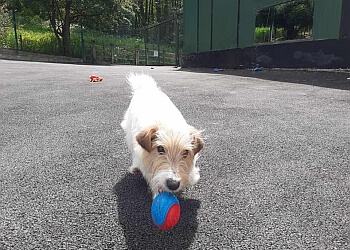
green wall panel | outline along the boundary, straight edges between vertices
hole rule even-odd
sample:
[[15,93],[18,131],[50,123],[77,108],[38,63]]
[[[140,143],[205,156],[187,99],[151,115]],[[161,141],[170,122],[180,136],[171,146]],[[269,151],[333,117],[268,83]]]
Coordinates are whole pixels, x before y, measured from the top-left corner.
[[254,41],[255,23],[256,10],[255,9],[254,2],[251,0],[245,0],[241,1],[240,10],[239,32],[239,38],[238,47],[243,48],[241,47],[245,47],[252,46]]
[[313,31],[313,39],[328,39],[332,38],[335,39],[339,38],[340,32],[340,27],[342,7],[342,0],[314,0],[314,8]]
[[213,0],[213,19],[212,24],[213,22],[212,33],[212,50],[216,50],[234,48],[237,46],[237,36],[238,14],[238,0]]
[[251,2],[256,10],[263,8],[280,4],[289,2],[294,0],[248,0],[248,2]]
[[212,13],[212,0],[200,0],[199,3],[199,9],[198,30],[199,28],[198,36],[199,40],[198,41],[198,51],[209,51],[212,49],[211,46],[211,25],[212,19],[211,21]]
[[197,23],[198,17],[198,1],[196,0],[184,0],[184,47],[183,49],[185,53],[193,52],[197,52],[197,41],[198,27]]

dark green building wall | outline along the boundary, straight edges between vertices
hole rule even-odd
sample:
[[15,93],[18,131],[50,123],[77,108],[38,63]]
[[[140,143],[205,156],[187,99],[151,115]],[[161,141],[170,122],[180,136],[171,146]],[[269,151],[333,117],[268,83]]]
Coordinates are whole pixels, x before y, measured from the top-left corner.
[[212,9],[211,0],[204,0],[200,1],[198,6],[199,10],[199,16],[198,21],[199,19],[198,30],[198,50],[201,51],[210,51],[212,46],[211,34],[212,24]]
[[[211,51],[228,49],[249,47],[254,45],[255,20],[257,11],[262,8],[288,2],[291,0],[184,0],[184,53]],[[342,13],[342,7],[343,1],[350,1],[348,0],[314,0],[313,38],[314,39],[333,39],[339,38]]]
[[238,7],[238,0],[189,0],[184,2],[184,20],[185,24],[184,31],[184,44],[186,52],[199,52],[233,48],[237,47]]
[[[213,9],[212,7],[213,15],[212,40],[212,50],[228,49],[236,47],[237,43],[237,35],[238,35],[236,27],[238,26],[238,0],[213,0]],[[220,39],[216,39],[216,37],[220,37]]]
[[[342,3],[349,0],[314,0],[314,14],[313,35],[313,39],[317,40],[318,39],[329,39],[333,38],[335,39],[339,38],[340,34],[340,27],[342,11]],[[349,15],[350,13],[346,13]]]
[[184,51],[187,52],[198,52],[198,25],[199,27],[198,20],[198,12],[199,14],[198,1],[196,0],[185,0],[184,3]]

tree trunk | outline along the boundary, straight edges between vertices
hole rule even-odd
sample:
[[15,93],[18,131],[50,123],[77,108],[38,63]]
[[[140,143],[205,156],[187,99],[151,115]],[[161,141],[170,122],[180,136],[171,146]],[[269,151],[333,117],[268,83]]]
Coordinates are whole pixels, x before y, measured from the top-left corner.
[[154,19],[154,10],[153,12],[154,8],[154,1],[152,0],[150,0],[149,7],[149,23],[153,23]]
[[286,30],[286,39],[288,40],[292,40],[296,39],[298,34],[298,29],[297,31],[294,27],[294,25],[289,25],[285,28]]
[[138,26],[139,24],[138,28],[141,27],[143,27],[145,23],[145,12],[143,0],[139,0],[138,5],[139,3],[139,14],[138,21],[139,23]]
[[57,19],[56,4],[55,0],[52,0],[50,4],[46,5],[47,11],[49,18],[51,26],[55,35],[57,41],[57,45],[59,54],[63,54],[63,49],[61,35],[59,28],[57,24]]
[[156,20],[158,23],[162,21],[162,10],[161,3],[159,2],[157,3],[156,4]]
[[[169,3],[168,0],[165,0],[164,3],[163,20],[167,20],[170,19],[169,7]],[[170,27],[171,26],[167,25],[165,27],[165,33],[164,35],[165,39],[169,39],[170,37]]]
[[65,7],[65,14],[64,21],[62,29],[62,36],[63,50],[63,54],[66,56],[71,56],[71,52],[70,33],[70,21],[71,23],[70,16],[70,11],[72,3],[72,0],[66,0]]
[[144,16],[144,21],[145,19],[144,24],[144,25],[148,25],[149,21],[149,8],[148,4],[149,4],[148,0],[145,1],[144,13],[145,11]]

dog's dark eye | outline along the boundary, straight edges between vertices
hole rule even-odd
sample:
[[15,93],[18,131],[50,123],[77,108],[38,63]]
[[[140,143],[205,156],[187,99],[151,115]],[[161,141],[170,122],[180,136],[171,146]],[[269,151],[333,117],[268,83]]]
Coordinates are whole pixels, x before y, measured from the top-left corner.
[[165,154],[165,150],[163,146],[158,146],[157,149],[158,153],[162,155]]
[[183,152],[183,158],[186,158],[188,156],[189,152],[190,151],[186,150]]

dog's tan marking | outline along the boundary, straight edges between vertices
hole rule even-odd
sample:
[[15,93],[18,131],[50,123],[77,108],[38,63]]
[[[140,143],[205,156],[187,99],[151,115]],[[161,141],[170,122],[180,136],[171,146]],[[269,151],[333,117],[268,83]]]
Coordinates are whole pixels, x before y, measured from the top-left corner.
[[152,150],[152,137],[154,134],[158,129],[156,126],[153,126],[149,128],[140,132],[136,135],[136,140],[140,145],[143,148],[149,152],[153,151]]
[[196,154],[203,149],[204,145],[204,141],[201,137],[197,136],[194,137],[194,143],[193,141],[194,146],[193,151],[194,155]]

